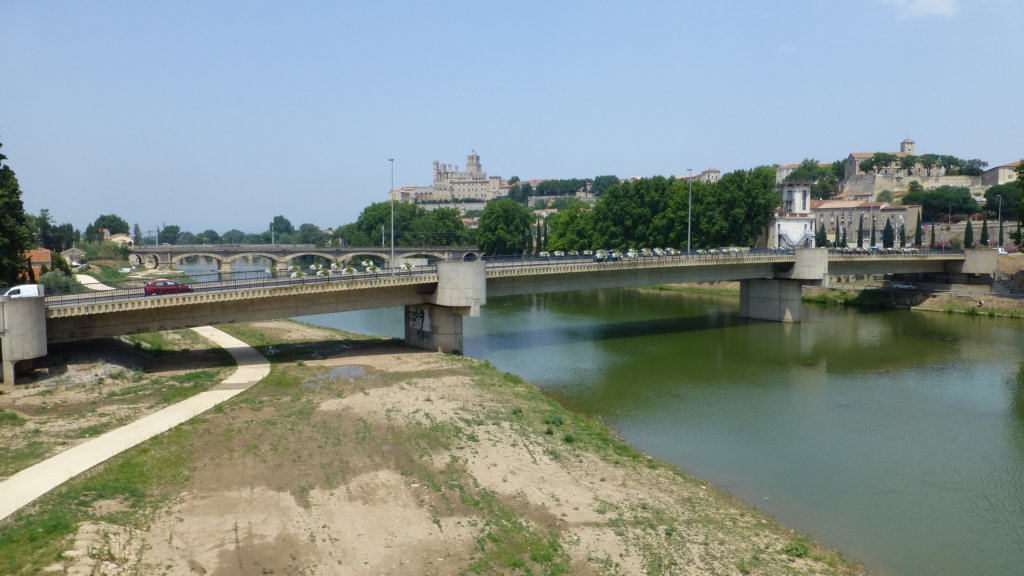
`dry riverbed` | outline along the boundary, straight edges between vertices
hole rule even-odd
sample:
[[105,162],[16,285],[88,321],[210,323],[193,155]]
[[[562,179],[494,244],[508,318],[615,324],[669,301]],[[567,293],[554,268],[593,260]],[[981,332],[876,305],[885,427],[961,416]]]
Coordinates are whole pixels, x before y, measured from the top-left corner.
[[[270,376],[232,401],[101,466],[0,525],[0,574],[322,574],[855,574],[859,569],[708,485],[634,451],[597,421],[569,413],[529,384],[471,359],[412,350],[398,345],[284,321],[221,327],[256,346],[275,363]],[[111,384],[112,357],[93,366],[101,384],[84,377],[58,385],[39,384],[0,399],[7,423],[0,426],[5,443],[11,430],[34,425],[31,396],[42,394],[52,406],[90,406],[94,412],[119,411],[118,397],[89,390]],[[126,372],[152,355],[128,346]],[[162,356],[217,355],[190,342],[187,351]],[[189,337],[174,332],[164,344]],[[64,409],[68,421],[83,417]]]

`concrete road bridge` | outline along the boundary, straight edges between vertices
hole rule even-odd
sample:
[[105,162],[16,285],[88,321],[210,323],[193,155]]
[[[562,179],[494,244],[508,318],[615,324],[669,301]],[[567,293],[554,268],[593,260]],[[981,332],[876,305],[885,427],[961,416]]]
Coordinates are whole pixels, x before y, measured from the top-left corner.
[[[132,264],[144,266],[149,269],[172,269],[181,265],[188,259],[204,257],[215,261],[221,271],[230,271],[233,262],[252,262],[259,257],[273,262],[277,268],[288,268],[296,258],[313,257],[327,263],[347,264],[357,257],[369,257],[383,263],[390,263],[391,251],[389,247],[340,247],[307,245],[227,244],[222,245],[169,245],[135,246],[129,257]],[[484,254],[476,247],[395,247],[395,264],[386,267],[399,267],[405,262],[449,260],[460,261],[478,261]]]
[[994,277],[996,269],[996,251],[982,250],[888,254],[840,254],[821,249],[805,249],[787,253],[773,252],[707,256],[673,256],[630,259],[614,262],[597,262],[587,259],[532,259],[473,261],[443,261],[407,272],[388,271],[290,279],[269,277],[193,284],[193,293],[145,297],[140,283],[103,292],[16,299],[0,298],[0,311],[4,382],[13,382],[14,362],[45,356],[47,344],[225,323],[254,321],[364,309],[403,306],[405,310],[405,341],[412,346],[449,352],[462,350],[462,316],[476,316],[488,297],[691,282],[740,281],[740,316],[771,321],[800,322],[802,285],[826,285],[832,276],[896,274],[943,278],[945,282],[965,282],[980,276]]

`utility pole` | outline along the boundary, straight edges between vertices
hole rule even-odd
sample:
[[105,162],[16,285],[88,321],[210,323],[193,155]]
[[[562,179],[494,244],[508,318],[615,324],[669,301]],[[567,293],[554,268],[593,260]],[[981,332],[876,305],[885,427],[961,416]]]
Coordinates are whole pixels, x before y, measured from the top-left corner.
[[391,246],[389,266],[392,270],[394,274],[394,261],[395,257],[394,250],[394,200],[393,196],[394,186],[394,158],[389,158],[391,176],[390,181],[389,197],[391,210]]
[[1000,194],[998,197],[999,201],[998,220],[999,221],[998,228],[998,247],[1003,247],[1004,243],[1003,225],[1001,217],[1001,210],[1002,198]]
[[687,239],[687,256],[690,257],[691,247],[691,239],[692,217],[692,168],[688,168],[688,189],[689,187],[688,196],[688,216]]

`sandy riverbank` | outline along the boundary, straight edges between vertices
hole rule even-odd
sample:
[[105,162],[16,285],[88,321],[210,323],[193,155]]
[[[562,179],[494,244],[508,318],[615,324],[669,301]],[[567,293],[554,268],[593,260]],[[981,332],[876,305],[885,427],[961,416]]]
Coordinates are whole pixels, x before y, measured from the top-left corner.
[[[386,342],[361,340],[336,332],[287,321],[224,327],[242,339],[259,344],[275,364],[271,376],[231,402],[165,436],[122,455],[81,480],[73,482],[0,527],[0,558],[7,558],[19,536],[59,517],[70,521],[66,531],[28,555],[31,566],[67,574],[493,574],[851,574],[859,571],[836,554],[819,548],[713,487],[634,451],[597,422],[566,411],[530,385],[471,359],[416,351]],[[102,410],[116,411],[115,395],[96,396]],[[3,565],[1,573],[37,573]],[[59,406],[59,391],[46,394]],[[37,416],[19,414],[30,426]],[[66,386],[67,391],[90,386],[84,383]]]

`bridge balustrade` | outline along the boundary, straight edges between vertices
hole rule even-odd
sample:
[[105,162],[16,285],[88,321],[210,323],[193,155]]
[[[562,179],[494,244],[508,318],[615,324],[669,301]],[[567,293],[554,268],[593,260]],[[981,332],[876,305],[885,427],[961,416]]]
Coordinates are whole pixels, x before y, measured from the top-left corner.
[[[193,280],[187,277],[168,278],[189,286],[192,293],[197,293],[283,286],[354,281],[397,276],[409,276],[437,274],[436,266],[420,266],[410,270],[396,269],[379,269],[375,272],[357,272],[349,274],[333,273],[327,276],[318,276],[311,274],[293,279],[289,272],[283,271],[272,277],[268,276],[264,273],[252,271],[231,273],[222,272],[216,280]],[[94,290],[78,286],[73,293],[47,295],[45,299],[47,306],[55,307],[145,297],[144,290],[146,283],[156,278],[102,282],[111,289]],[[217,276],[216,272],[208,276]],[[229,276],[228,280],[222,277]]]

